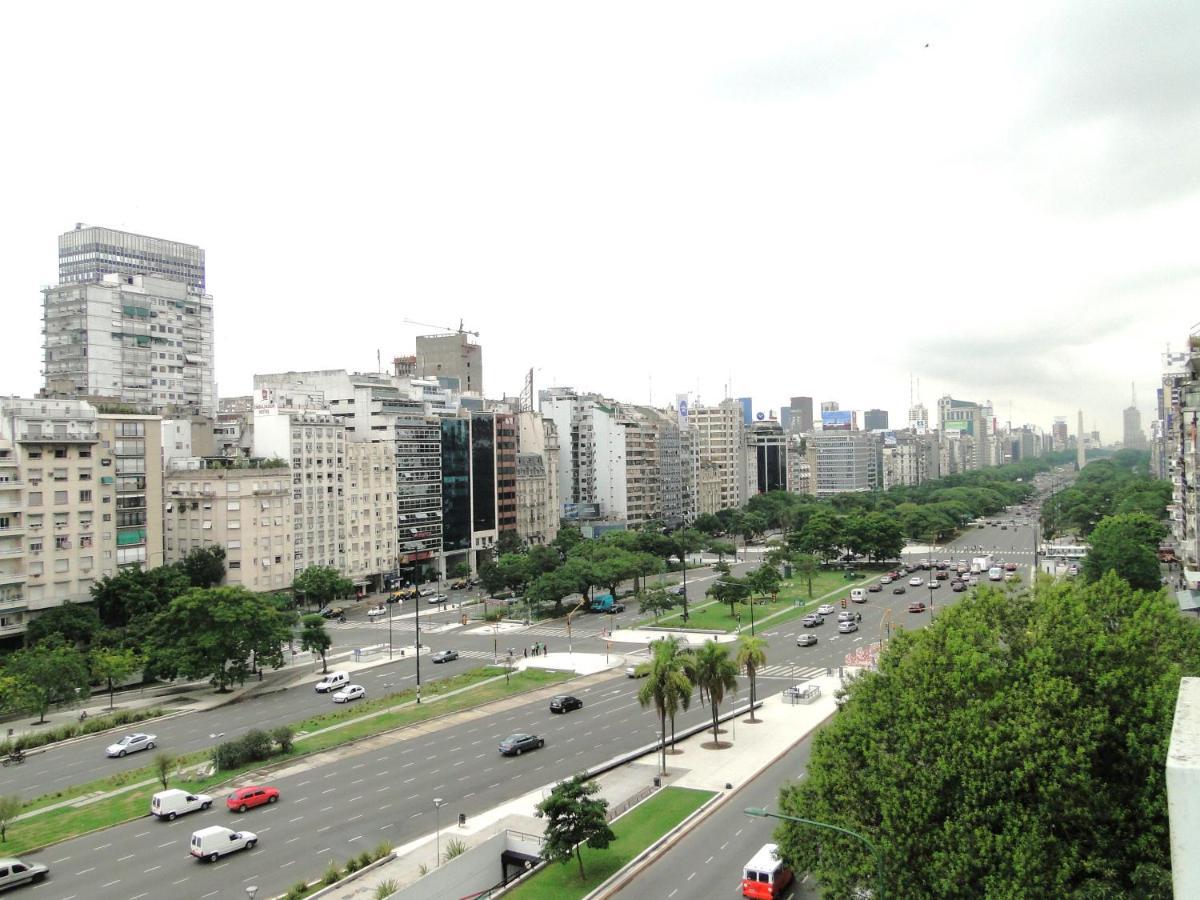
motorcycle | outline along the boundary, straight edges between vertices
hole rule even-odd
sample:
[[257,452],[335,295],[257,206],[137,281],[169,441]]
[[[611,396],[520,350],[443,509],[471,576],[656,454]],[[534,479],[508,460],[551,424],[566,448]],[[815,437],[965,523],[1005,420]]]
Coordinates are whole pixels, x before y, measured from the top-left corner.
[[5,767],[7,767],[11,764],[22,764],[25,760],[25,753],[21,750],[17,750],[12,752],[11,752],[3,759],[1,764]]
[[343,624],[346,623],[347,619],[346,619],[345,615],[339,615],[337,619],[338,622]]

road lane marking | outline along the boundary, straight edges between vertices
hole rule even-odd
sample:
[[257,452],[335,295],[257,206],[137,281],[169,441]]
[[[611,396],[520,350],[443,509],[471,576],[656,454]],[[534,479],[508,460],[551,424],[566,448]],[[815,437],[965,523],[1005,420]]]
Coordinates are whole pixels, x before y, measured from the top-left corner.
[[286,863],[280,865],[280,869],[285,868],[294,864],[296,860],[293,860]]
[[112,843],[107,843],[94,848],[93,847],[93,852],[99,851],[107,848],[112,846]]
[[76,873],[75,872],[76,876],[81,876],[95,870],[95,867],[90,867],[80,871]]
[[102,888],[106,888],[119,883],[121,879],[115,880],[102,885]]
[[362,838],[363,837],[362,835],[358,835],[358,836],[348,839],[348,842],[353,842],[358,840]]

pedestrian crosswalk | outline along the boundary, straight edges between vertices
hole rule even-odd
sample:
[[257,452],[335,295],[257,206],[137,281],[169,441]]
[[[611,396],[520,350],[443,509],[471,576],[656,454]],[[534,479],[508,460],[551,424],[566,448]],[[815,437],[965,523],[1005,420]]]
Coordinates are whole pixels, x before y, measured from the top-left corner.
[[782,678],[792,680],[806,680],[825,675],[827,671],[827,667],[796,666],[773,664],[762,667],[757,670],[756,677],[761,678]]

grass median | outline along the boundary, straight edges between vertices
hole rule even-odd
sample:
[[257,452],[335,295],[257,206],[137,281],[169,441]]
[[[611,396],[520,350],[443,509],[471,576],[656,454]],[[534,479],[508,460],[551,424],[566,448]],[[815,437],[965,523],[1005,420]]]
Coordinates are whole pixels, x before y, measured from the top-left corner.
[[611,826],[616,838],[609,847],[601,850],[583,847],[582,855],[586,879],[580,880],[577,862],[574,857],[564,863],[551,863],[515,889],[510,896],[517,900],[572,900],[584,897],[690,815],[712,796],[715,792],[667,786],[616,821]]
[[[406,690],[295,722],[296,742],[292,751],[203,778],[171,777],[171,787],[204,793],[241,775],[315,752],[332,749],[359,739],[565,681],[573,673],[531,669],[512,674],[506,682],[501,668],[483,667],[422,685],[422,697],[426,702],[438,696],[437,701],[414,705],[415,690]],[[82,805],[53,808],[9,825],[4,851],[12,856],[148,814],[151,796],[162,787],[156,782]],[[21,812],[26,814],[69,799],[83,801],[90,796],[109,792],[156,777],[151,767],[144,767],[36,798],[23,806]],[[176,757],[178,768],[194,768],[212,757],[209,749]],[[442,696],[454,691],[463,691],[448,697]]]

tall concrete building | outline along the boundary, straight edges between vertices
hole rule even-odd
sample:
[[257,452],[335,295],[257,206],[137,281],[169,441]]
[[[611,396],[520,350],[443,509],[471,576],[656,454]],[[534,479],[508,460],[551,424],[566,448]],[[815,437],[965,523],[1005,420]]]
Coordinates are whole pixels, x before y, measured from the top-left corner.
[[51,397],[107,400],[135,407],[142,413],[198,413],[211,416],[217,411],[214,385],[213,298],[206,292],[205,253],[198,246],[105,228],[79,225],[58,238],[59,283],[43,290],[44,392]]
[[787,437],[780,423],[773,421],[763,421],[752,424],[745,432],[745,454],[744,470],[746,479],[744,494],[747,500],[753,495],[779,490],[788,490],[788,454]]
[[458,380],[457,391],[483,396],[483,370],[481,345],[471,342],[465,332],[418,336],[415,343],[416,351],[416,375],[433,378],[453,378]]
[[909,408],[908,417],[908,428],[917,434],[925,434],[930,428],[929,415],[927,407],[921,403],[917,403]]
[[957,462],[952,464],[950,472],[977,469],[991,464],[989,455],[990,439],[990,405],[958,400],[946,395],[938,400],[938,413],[939,429],[945,437],[952,439],[959,438]]
[[781,410],[780,420],[785,432],[802,434],[811,432],[814,428],[813,401],[811,397],[791,397],[789,406],[785,407]]
[[745,502],[744,451],[744,425],[741,405],[735,400],[727,399],[714,406],[694,406],[689,410],[688,426],[695,438],[695,452],[701,467],[701,483],[715,479],[716,495],[712,497],[711,486],[705,486],[705,494],[698,507],[699,513],[712,512],[726,508],[737,508]]
[[753,421],[754,414],[753,411],[753,399],[749,397],[737,398],[737,403],[741,406],[742,416],[744,426],[749,426]]
[[[515,414],[519,455],[537,455],[542,459],[546,484],[543,491],[530,482],[536,475],[532,463],[527,463],[523,473],[518,461],[518,533],[524,544],[549,544],[557,537],[562,510],[559,494],[558,467],[560,463],[557,429],[553,421],[532,410],[525,410]],[[539,499],[543,507],[540,511],[529,510]]]
[[1136,390],[1132,389],[1132,404],[1123,411],[1123,447],[1128,449],[1145,450],[1147,445],[1145,434],[1141,424],[1141,414],[1136,405]]
[[101,415],[87,401],[4,398],[0,400],[0,638],[21,633],[40,612],[67,602],[90,602],[92,584],[126,567],[150,568],[163,564],[161,452],[157,417]]
[[878,436],[869,432],[841,430],[829,430],[815,433],[807,437],[807,443],[812,491],[817,497],[827,497],[838,493],[871,491],[876,489],[878,472],[877,448],[879,443]]
[[1069,427],[1065,417],[1056,417],[1052,424],[1051,433],[1052,449],[1057,452],[1063,451],[1067,449],[1069,442]]

